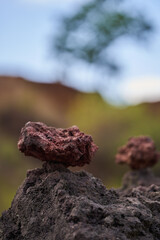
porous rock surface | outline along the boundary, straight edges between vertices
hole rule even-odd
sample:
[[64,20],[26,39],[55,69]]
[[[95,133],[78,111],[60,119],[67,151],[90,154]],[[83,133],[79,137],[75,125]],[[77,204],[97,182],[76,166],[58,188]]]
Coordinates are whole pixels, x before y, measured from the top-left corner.
[[70,166],[82,166],[85,164],[89,164],[94,154],[98,148],[93,142],[92,137],[81,132],[77,126],[73,126],[69,128],[65,129],[61,128],[49,127],[45,124],[40,122],[29,122],[22,128],[19,140],[18,145],[19,150],[27,156],[32,156],[39,159],[43,161],[49,161],[61,163],[67,167]]
[[160,155],[159,152],[156,151],[156,148],[154,142],[151,138],[145,136],[141,136],[139,137],[131,137],[126,145],[121,147],[118,152],[116,156],[116,163],[124,164],[124,163],[130,166],[131,169],[137,169],[135,170],[151,167],[155,165],[159,159]]
[[29,171],[25,180],[18,190],[12,203],[11,208],[4,212],[0,220],[0,239],[3,240],[45,240],[126,240],[130,239],[139,240],[160,240],[160,187],[155,185],[147,187],[141,186],[132,189],[131,193],[120,192],[117,190],[107,190],[105,186],[97,179],[90,174],[84,171],[73,173],[62,165],[50,163],[46,162],[42,168]]
[[138,186],[143,186],[147,187],[153,184],[160,186],[160,178],[155,176],[152,171],[151,169],[147,168],[143,169],[135,170],[132,170],[128,172],[123,176],[122,185],[121,189],[119,190],[124,192],[126,193],[132,191],[132,189]]

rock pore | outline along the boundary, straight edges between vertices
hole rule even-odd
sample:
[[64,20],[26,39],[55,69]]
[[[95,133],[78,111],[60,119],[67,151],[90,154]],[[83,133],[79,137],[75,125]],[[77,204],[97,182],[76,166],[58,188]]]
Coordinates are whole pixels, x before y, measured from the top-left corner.
[[44,123],[38,122],[29,122],[22,128],[18,146],[19,150],[28,156],[32,156],[41,160],[49,162],[60,163],[66,166],[66,167],[71,166],[82,166],[85,164],[89,164],[95,152],[97,151],[98,147],[94,144],[91,136],[87,135],[80,131],[78,127],[74,126],[70,127],[71,128],[66,129],[51,127],[46,126]]
[[83,171],[73,173],[63,165],[50,162],[46,162],[41,169],[35,169],[27,173],[27,177],[18,190],[15,196],[11,206],[7,211],[3,212],[0,222],[0,239],[4,240],[76,240],[160,240],[160,187],[153,185],[146,187],[141,187],[134,188],[127,194],[114,190],[107,190],[105,186],[97,179],[90,174]]

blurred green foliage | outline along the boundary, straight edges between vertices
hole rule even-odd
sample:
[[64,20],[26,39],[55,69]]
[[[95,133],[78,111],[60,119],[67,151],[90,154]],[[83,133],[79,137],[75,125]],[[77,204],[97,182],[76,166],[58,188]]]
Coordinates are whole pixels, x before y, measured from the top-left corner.
[[[23,79],[9,78],[0,78],[0,129],[1,133],[0,138],[0,211],[8,208],[18,187],[22,182],[26,175],[27,169],[31,169],[43,165],[40,161],[35,159],[26,157],[17,150],[17,143],[20,130],[27,121],[42,121],[49,125],[57,127],[68,127],[72,125],[77,125],[81,131],[92,135],[95,143],[98,145],[99,149],[90,165],[83,167],[95,176],[101,178],[104,183],[108,188],[113,187],[119,187],[124,173],[129,169],[124,166],[119,166],[115,164],[114,157],[117,151],[117,148],[126,143],[130,136],[147,135],[151,136],[156,143],[158,149],[160,149],[160,135],[159,137],[160,127],[159,123],[160,115],[160,103],[147,103],[135,106],[119,108],[110,105],[104,101],[98,93],[82,93],[59,84],[44,84],[28,82]],[[153,169],[157,175],[160,175],[160,163]],[[32,102],[28,101],[29,107],[26,100],[29,93],[32,97]],[[12,85],[12,97],[8,87]],[[73,171],[80,169],[78,168],[72,168]],[[4,91],[5,93],[3,98]]]
[[[104,71],[115,72],[119,69],[118,65],[115,61],[116,55],[113,59],[108,52],[109,47],[117,40],[121,37],[130,37],[135,38],[139,40],[144,39],[147,35],[153,28],[151,24],[142,14],[138,13],[132,7],[132,10],[127,10],[122,6],[125,5],[125,1],[117,0],[93,0],[83,6],[75,13],[71,16],[64,17],[61,21],[61,30],[53,40],[53,55],[56,52],[60,60],[67,64],[65,65],[68,71],[68,62],[71,61],[73,65],[78,59],[90,65],[96,66]],[[119,56],[118,59],[120,61]]]
[[[114,157],[118,148],[122,145],[126,143],[129,137],[134,136],[144,135],[151,136],[156,143],[158,148],[160,149],[160,139],[159,132],[160,128],[159,124],[160,112],[160,104],[152,103],[146,103],[135,106],[132,106],[124,108],[117,108],[107,104],[98,94],[87,94],[89,95],[80,96],[75,100],[73,104],[69,114],[71,123],[77,124],[82,130],[91,134],[99,147],[99,151],[97,153],[95,162],[91,163],[91,166],[88,166],[87,169],[97,176],[103,179],[107,187],[117,187],[121,185],[121,180],[123,175],[127,168],[126,167],[118,166],[114,163]],[[155,169],[157,173],[160,169],[159,164]]]

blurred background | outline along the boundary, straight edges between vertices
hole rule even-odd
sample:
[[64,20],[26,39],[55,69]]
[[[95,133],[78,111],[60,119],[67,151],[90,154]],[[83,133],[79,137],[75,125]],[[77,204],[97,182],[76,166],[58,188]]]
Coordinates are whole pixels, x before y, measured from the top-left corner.
[[[49,125],[57,127],[69,127],[75,124],[84,132],[92,135],[95,143],[100,147],[92,163],[84,168],[95,176],[101,178],[107,188],[120,187],[123,175],[128,169],[124,166],[117,166],[114,161],[117,148],[126,143],[130,136],[147,135],[151,136],[160,151],[160,65],[160,2],[156,0],[149,1],[141,0],[65,0],[64,2],[56,0],[0,0],[0,7],[0,144],[0,212],[8,208],[18,187],[26,177],[26,170],[41,166],[41,162],[36,159],[25,157],[17,150],[17,143],[21,129],[27,121],[42,121]],[[154,169],[155,174],[160,176],[160,163]]]

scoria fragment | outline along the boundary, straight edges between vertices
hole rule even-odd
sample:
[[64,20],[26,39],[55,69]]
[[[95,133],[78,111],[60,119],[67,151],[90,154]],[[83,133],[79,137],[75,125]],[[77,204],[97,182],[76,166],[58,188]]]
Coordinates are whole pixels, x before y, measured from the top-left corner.
[[81,132],[77,126],[73,126],[67,129],[57,128],[53,127],[49,127],[43,123],[39,122],[28,122],[22,129],[18,144],[19,150],[28,156],[32,156],[41,160],[49,162],[50,161],[63,164],[67,167],[70,166],[82,166],[85,164],[89,164],[94,154],[98,148],[93,142],[92,137]]
[[131,168],[132,169],[141,169],[149,167],[151,167],[156,164],[158,160],[160,155],[156,150],[155,144],[151,138],[145,136],[142,136],[138,137],[133,137],[129,139],[128,143],[120,148],[117,155],[116,156],[116,163],[120,163],[121,164],[125,163],[129,165]]

